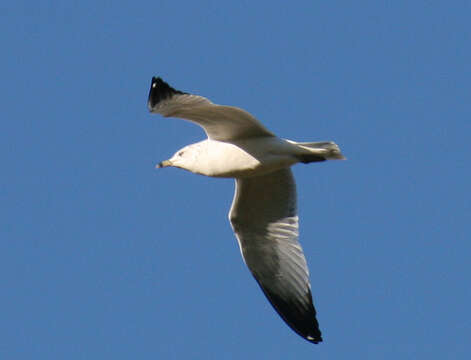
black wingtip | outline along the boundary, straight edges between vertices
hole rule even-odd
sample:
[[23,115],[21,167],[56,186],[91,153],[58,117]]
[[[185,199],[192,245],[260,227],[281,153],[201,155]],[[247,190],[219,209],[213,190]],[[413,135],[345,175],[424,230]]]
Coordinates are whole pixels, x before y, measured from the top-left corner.
[[185,94],[185,93],[177,90],[168,85],[168,84],[159,77],[152,77],[152,79],[148,99],[148,105],[149,111],[153,112],[153,110],[158,104],[161,101],[169,98],[176,94]]
[[299,335],[311,343],[317,344],[323,341],[322,336],[316,316],[316,311],[313,305],[311,292],[307,293],[308,303],[302,303],[293,299],[287,300],[272,292],[260,286],[274,308],[285,322]]

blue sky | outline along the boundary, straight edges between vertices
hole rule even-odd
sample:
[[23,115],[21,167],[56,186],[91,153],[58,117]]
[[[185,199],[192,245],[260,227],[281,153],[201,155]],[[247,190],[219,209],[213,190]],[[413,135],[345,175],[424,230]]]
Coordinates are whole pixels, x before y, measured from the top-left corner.
[[[0,281],[3,291],[0,300],[0,358],[5,359],[177,359],[304,358],[331,359],[468,359],[471,332],[469,267],[470,181],[470,1],[330,1],[260,1],[256,2],[180,1],[103,2],[81,1],[11,1],[2,5],[0,32],[3,54],[0,58],[2,116],[0,137],[2,172],[0,179]],[[281,137],[302,141],[335,140],[349,161],[294,166],[298,186],[301,241],[310,267],[313,293],[324,338],[321,345],[311,345],[292,332],[271,308],[244,265],[226,216],[233,196],[233,180],[205,178],[176,169],[154,169],[154,165],[184,145],[204,139],[202,129],[185,122],[149,114],[145,104],[152,75],[159,75],[178,89],[203,95],[215,102],[245,108]]]

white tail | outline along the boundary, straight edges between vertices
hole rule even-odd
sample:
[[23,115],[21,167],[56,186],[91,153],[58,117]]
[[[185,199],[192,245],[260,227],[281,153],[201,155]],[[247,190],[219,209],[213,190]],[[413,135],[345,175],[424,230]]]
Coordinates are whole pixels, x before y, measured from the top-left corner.
[[[309,155],[312,155],[314,158],[319,157],[323,158],[323,160],[342,160],[346,159],[342,154],[340,149],[336,143],[332,142],[296,142],[288,140],[287,141],[298,146],[303,149],[309,151],[302,155],[307,161],[302,162],[309,162]],[[323,161],[321,160],[312,160],[315,161]]]

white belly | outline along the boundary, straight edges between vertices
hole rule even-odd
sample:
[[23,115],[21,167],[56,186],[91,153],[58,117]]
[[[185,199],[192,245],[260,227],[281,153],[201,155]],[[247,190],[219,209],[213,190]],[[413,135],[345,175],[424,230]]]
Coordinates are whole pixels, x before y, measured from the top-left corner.
[[190,171],[208,176],[217,177],[242,177],[257,176],[277,170],[281,168],[288,167],[299,161],[293,155],[293,146],[285,141],[277,138],[256,138],[230,143],[211,140],[206,140],[194,145],[199,147],[198,161],[194,165]]

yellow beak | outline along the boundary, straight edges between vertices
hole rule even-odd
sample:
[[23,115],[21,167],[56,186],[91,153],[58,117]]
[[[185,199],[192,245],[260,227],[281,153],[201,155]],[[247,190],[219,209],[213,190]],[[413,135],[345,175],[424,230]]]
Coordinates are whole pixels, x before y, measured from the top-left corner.
[[172,166],[172,162],[169,160],[165,160],[161,162],[156,165],[156,168],[161,168],[165,167]]

